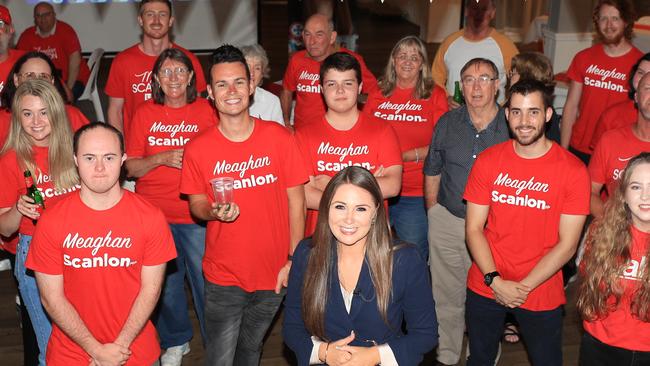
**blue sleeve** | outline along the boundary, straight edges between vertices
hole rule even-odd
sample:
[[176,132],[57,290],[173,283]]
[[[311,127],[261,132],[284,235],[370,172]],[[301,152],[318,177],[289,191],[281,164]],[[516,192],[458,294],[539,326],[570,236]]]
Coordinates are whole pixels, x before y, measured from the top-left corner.
[[303,321],[301,309],[302,303],[302,294],[303,280],[310,251],[310,239],[305,239],[299,243],[294,253],[288,283],[287,294],[284,303],[284,319],[282,329],[283,338],[288,347],[295,352],[297,359],[299,365],[309,365],[313,343]]
[[393,277],[402,283],[394,283],[393,287],[398,286],[404,286],[404,293],[402,302],[404,319],[406,326],[406,335],[387,341],[391,348],[399,365],[417,365],[423,360],[423,355],[433,349],[438,343],[438,327],[428,270],[426,265],[413,246],[397,250],[395,265]]

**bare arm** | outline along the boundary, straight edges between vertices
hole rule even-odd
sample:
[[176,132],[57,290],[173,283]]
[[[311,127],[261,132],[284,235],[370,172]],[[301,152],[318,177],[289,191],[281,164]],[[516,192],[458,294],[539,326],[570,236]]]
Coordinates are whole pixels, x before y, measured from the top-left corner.
[[525,278],[521,282],[532,289],[534,289],[560,270],[571,258],[575,252],[586,217],[585,215],[569,215],[563,214],[560,217],[559,232],[559,241],[537,264]]
[[596,218],[602,216],[604,208],[604,204],[600,196],[601,191],[604,184],[593,182],[592,180],[591,185],[590,210],[590,214]]
[[283,88],[280,95],[280,100],[282,112],[284,120],[285,126],[289,126],[291,125],[290,121],[290,117],[291,109],[293,98],[293,92],[287,89]]
[[427,155],[429,150],[429,145],[425,145],[427,146],[418,147],[410,150],[408,150],[402,153],[402,160],[405,162],[410,162],[414,161],[423,162]]
[[[305,193],[303,185],[287,188],[288,205],[289,215],[290,245],[289,254],[293,253],[300,240],[304,237],[306,211],[305,202]],[[289,259],[286,264],[281,268],[278,274],[275,291],[278,295],[282,288],[288,286],[288,278],[292,263]]]
[[80,67],[81,59],[81,55],[80,51],[76,51],[69,56],[68,75],[67,86],[72,89],[77,79]]
[[160,166],[166,166],[178,169],[182,168],[183,149],[178,149],[174,150],[170,150],[162,152],[142,158],[128,158],[125,163],[128,174],[131,177],[138,178],[143,176],[152,170]]
[[375,176],[381,189],[384,199],[390,198],[398,195],[401,189],[402,171],[402,165],[395,165],[387,168],[383,168],[383,172],[378,175],[376,171]]
[[123,132],[123,115],[124,99],[122,98],[109,97],[109,105],[107,111],[109,124],[113,126],[119,130],[119,131]]
[[425,205],[427,210],[436,204],[437,204],[437,200],[440,186],[440,181],[441,175],[432,176],[424,175],[424,189]]
[[129,315],[118,336],[114,342],[117,344],[129,347],[134,339],[138,336],[149,319],[158,301],[160,294],[165,272],[166,263],[152,266],[142,266],[141,275],[141,283],[140,290],[131,308]]
[[60,329],[95,360],[101,363],[105,362],[109,363],[118,364],[126,360],[131,355],[127,345],[114,343],[104,345],[97,341],[90,332],[74,307],[67,299],[64,294],[63,279],[63,275],[52,275],[36,272],[35,274],[43,306],[53,321]]
[[569,147],[573,126],[578,116],[578,108],[582,92],[582,84],[575,81],[571,81],[566,101],[562,112],[561,129],[561,146],[565,148]]
[[15,205],[11,207],[0,208],[0,235],[7,237],[11,236],[13,234],[18,230],[22,216]]

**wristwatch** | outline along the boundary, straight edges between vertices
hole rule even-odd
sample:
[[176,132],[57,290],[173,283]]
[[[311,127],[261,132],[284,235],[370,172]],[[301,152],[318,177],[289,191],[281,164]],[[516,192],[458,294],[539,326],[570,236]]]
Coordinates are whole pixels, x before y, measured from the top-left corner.
[[490,287],[495,277],[500,276],[499,272],[495,271],[493,272],[491,272],[484,275],[484,282],[486,286]]

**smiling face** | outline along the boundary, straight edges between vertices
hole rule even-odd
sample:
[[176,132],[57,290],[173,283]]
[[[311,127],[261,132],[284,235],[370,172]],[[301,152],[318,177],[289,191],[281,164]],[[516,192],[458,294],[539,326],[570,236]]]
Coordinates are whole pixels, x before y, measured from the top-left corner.
[[212,84],[208,86],[208,92],[211,98],[213,98],[215,105],[220,114],[235,116],[248,112],[250,97],[254,90],[254,84],[247,78],[246,71],[246,66],[240,62],[226,62],[213,65],[211,71],[211,76]]
[[176,101],[186,102],[187,98],[187,86],[192,76],[192,72],[188,70],[184,63],[170,59],[166,59],[161,66],[157,76],[160,86],[164,94],[165,104],[169,104],[169,102]]
[[245,57],[250,73],[252,81],[255,86],[260,86],[262,81],[264,72],[262,62],[259,58],[250,56]]
[[162,39],[168,36],[171,27],[174,21],[174,17],[171,16],[171,11],[165,2],[150,2],[142,6],[141,13],[138,17],[138,21],[143,31],[144,36],[151,39]]
[[367,191],[359,187],[352,184],[342,184],[336,191],[333,196],[329,207],[328,224],[332,233],[339,244],[349,246],[358,244],[365,245],[367,237],[376,216],[377,206],[374,201],[372,195]]
[[49,137],[51,133],[51,125],[49,120],[47,107],[40,97],[32,95],[25,95],[20,99],[19,106],[19,114],[22,128],[35,146],[45,147],[49,145]]
[[611,44],[615,45],[620,43],[623,38],[626,25],[625,21],[621,17],[621,15],[618,9],[610,5],[605,4],[600,7],[597,22],[597,30],[604,44]]
[[323,79],[321,82],[323,95],[328,109],[338,113],[346,113],[353,109],[357,108],[357,101],[361,88],[354,70],[340,71],[334,69],[330,69],[323,75]]
[[540,92],[534,92],[526,95],[515,93],[511,96],[510,105],[506,110],[506,117],[515,139],[520,146],[529,146],[540,142],[545,132],[545,125],[550,119],[552,115],[552,108],[544,108],[543,98]]
[[625,201],[630,210],[633,224],[639,229],[646,232],[650,232],[650,163],[642,163],[634,167],[630,175],[629,183],[625,191]]
[[412,46],[405,46],[396,51],[394,57],[395,71],[398,81],[403,85],[415,86],[416,83],[420,74],[423,63],[422,57],[417,49]]
[[82,188],[97,194],[101,194],[120,189],[119,179],[122,165],[126,159],[126,155],[121,152],[119,139],[115,133],[105,128],[98,127],[86,131],[79,137],[77,151],[74,158],[76,165],[77,165]]

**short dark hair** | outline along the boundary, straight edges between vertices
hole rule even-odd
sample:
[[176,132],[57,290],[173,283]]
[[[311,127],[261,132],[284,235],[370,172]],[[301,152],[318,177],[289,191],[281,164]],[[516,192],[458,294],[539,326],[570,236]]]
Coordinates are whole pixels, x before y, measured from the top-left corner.
[[460,76],[462,77],[462,74],[468,69],[472,66],[481,64],[485,64],[489,66],[493,71],[494,73],[493,78],[497,79],[499,78],[499,74],[498,69],[494,62],[488,59],[477,57],[479,58],[474,58],[468,61],[462,68],[460,72]]
[[157,2],[166,4],[170,12],[170,16],[173,15],[173,9],[171,0],[141,0],[141,1],[138,7],[138,14],[141,15],[143,10],[144,6],[145,5],[149,3],[153,3]]
[[224,44],[219,47],[212,53],[210,62],[208,82],[212,85],[212,74],[211,70],[215,65],[223,63],[235,63],[237,62],[242,63],[245,68],[246,72],[247,79],[250,80],[251,79],[250,72],[248,65],[244,56],[240,49],[232,45],[228,44]]
[[328,56],[321,64],[320,69],[319,76],[322,84],[325,75],[330,69],[334,69],[338,71],[342,72],[350,70],[354,70],[356,79],[358,83],[362,83],[361,67],[358,61],[355,57],[350,54],[346,52],[337,52]]
[[88,131],[93,130],[99,128],[103,128],[114,133],[118,137],[120,148],[121,154],[124,154],[125,150],[124,138],[122,133],[118,129],[111,125],[106,123],[100,122],[92,122],[86,125],[85,125],[75,132],[73,138],[73,152],[76,156],[78,149],[79,141],[81,136]]
[[[600,10],[603,5],[607,5],[611,6],[615,8],[619,11],[621,18],[625,23],[624,36],[627,40],[631,40],[632,36],[634,23],[636,19],[636,15],[635,10],[633,5],[630,1],[626,0],[600,0],[595,7],[593,13],[593,17],[594,27],[597,31],[599,29],[598,25],[599,15]],[[598,37],[602,37],[599,31],[597,33]]]
[[638,59],[637,61],[632,67],[628,76],[628,97],[632,100],[634,100],[634,96],[636,92],[636,89],[633,84],[633,80],[634,76],[638,70],[639,67],[642,61],[649,61],[650,63],[650,52],[648,52]]
[[510,96],[506,104],[507,108],[510,108],[510,103],[513,95],[518,94],[525,96],[529,95],[538,91],[541,95],[545,110],[552,106],[552,102],[553,96],[549,89],[547,85],[542,82],[538,80],[532,79],[522,79],[513,85],[510,90]]
[[18,74],[20,70],[27,61],[36,58],[43,60],[49,65],[54,85],[64,101],[67,103],[67,95],[61,79],[61,72],[56,67],[50,57],[39,51],[29,51],[21,56],[14,64],[10,71],[4,84],[4,86],[0,95],[0,103],[2,107],[8,110],[11,108],[13,97],[16,91],[17,87],[14,81],[14,75]]
[[164,104],[164,98],[165,96],[157,76],[163,64],[166,60],[170,60],[182,63],[192,75],[186,88],[186,100],[187,104],[195,102],[197,96],[196,81],[196,72],[195,72],[191,61],[185,53],[179,49],[175,48],[168,48],[159,55],[154,65],[152,73],[154,76],[151,81],[152,91],[152,98],[156,104]]

